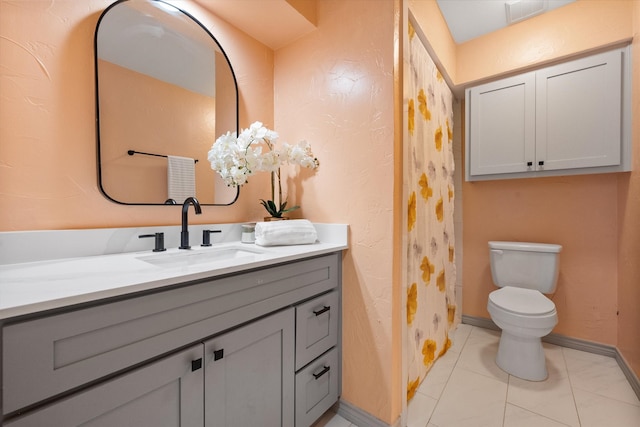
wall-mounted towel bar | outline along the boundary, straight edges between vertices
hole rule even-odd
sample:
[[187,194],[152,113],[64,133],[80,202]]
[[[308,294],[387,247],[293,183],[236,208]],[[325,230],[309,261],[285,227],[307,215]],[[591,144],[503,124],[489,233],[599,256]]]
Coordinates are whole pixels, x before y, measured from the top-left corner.
[[[134,150],[128,150],[127,153],[131,156],[133,156],[135,154],[139,154],[151,156],[162,157],[167,158],[168,156],[166,155],[150,153],[136,151]],[[198,161],[198,159],[194,159],[194,162],[197,163]]]

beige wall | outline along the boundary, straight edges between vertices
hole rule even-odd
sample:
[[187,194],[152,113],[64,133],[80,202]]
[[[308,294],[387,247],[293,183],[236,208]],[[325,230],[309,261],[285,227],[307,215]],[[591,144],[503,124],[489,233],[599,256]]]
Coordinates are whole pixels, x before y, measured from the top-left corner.
[[[636,307],[640,302],[640,228],[637,224],[640,217],[640,188],[637,168],[640,145],[640,117],[637,113],[639,100],[638,40],[634,44],[634,105],[633,138],[635,171],[629,174],[616,174],[464,183],[462,190],[464,204],[463,221],[464,227],[463,314],[489,318],[486,306],[488,294],[494,287],[491,280],[487,244],[487,240],[513,240],[550,242],[563,244],[558,290],[553,297],[559,312],[559,323],[554,331],[560,334],[619,347],[636,372],[640,372],[640,341],[637,334],[640,320]],[[456,61],[446,61],[456,69],[448,73],[459,87],[561,59],[573,55],[616,44],[638,34],[640,2],[629,0],[580,0],[543,15],[456,46]],[[444,58],[450,57],[449,47],[444,43]],[[439,42],[432,43],[437,52]],[[435,36],[446,39],[444,34]]]
[[303,215],[327,222],[345,222],[349,224],[350,250],[346,252],[343,264],[343,398],[389,424],[399,415],[402,394],[399,375],[393,373],[402,360],[391,341],[401,333],[392,327],[392,317],[399,304],[394,305],[392,272],[394,211],[394,115],[393,73],[394,69],[394,3],[389,1],[349,0],[323,0],[318,2],[318,30],[276,52],[275,91],[275,117],[277,129],[293,141],[305,139],[311,143],[321,163],[319,170],[301,186],[289,187],[303,207]]

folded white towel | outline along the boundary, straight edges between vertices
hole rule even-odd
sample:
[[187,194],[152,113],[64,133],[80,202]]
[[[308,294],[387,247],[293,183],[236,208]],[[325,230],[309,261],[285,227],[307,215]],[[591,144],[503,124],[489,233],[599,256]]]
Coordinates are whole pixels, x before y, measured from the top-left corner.
[[257,222],[255,228],[255,244],[262,246],[290,245],[309,244],[315,243],[317,239],[317,231],[311,222],[307,220],[302,219],[298,220],[289,220],[266,222]]
[[195,162],[193,158],[174,156],[168,156],[168,198],[174,199],[178,204],[182,204],[186,198],[193,196],[194,198],[196,193],[195,186]]

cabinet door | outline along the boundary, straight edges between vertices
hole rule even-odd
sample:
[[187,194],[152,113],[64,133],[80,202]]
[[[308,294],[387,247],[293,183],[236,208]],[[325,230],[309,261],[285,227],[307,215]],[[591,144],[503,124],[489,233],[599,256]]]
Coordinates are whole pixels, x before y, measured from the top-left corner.
[[6,427],[69,427],[73,426],[94,427],[198,427],[203,425],[203,373],[202,364],[203,348],[201,344],[191,348],[84,391],[75,394],[27,415],[5,423]]
[[535,73],[528,73],[468,89],[467,98],[469,115],[468,150],[469,155],[468,164],[470,175],[481,175],[532,171],[535,157]]
[[536,75],[536,135],[537,165],[538,170],[552,170],[619,165],[621,161],[622,80],[622,50],[605,53],[562,64],[538,71]]
[[205,343],[205,426],[210,427],[245,427],[250,426],[273,427],[294,426],[294,309],[290,308],[215,338]]

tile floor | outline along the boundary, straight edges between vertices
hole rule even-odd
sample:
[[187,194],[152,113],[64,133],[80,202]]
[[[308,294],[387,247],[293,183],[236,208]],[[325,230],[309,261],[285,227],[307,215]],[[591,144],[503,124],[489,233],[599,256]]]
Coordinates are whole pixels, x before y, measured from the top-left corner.
[[[640,427],[640,403],[614,358],[607,357],[544,343],[549,378],[542,382],[528,382],[509,375],[498,368],[494,360],[499,340],[499,332],[462,324],[458,327],[452,337],[453,345],[447,353],[437,361],[421,385],[408,407],[407,427],[557,427],[570,426],[593,427]],[[335,414],[328,413],[313,427],[357,427],[348,421]]]

